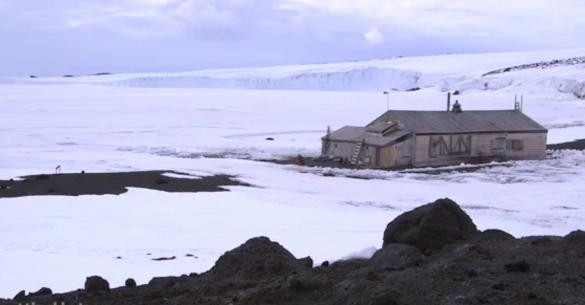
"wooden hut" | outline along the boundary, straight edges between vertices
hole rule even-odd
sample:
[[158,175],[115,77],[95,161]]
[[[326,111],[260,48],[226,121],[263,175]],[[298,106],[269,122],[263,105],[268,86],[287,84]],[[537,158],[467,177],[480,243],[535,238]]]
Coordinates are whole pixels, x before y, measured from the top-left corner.
[[545,158],[547,130],[519,110],[462,111],[454,107],[454,111],[411,111],[391,110],[383,114],[364,127],[346,126],[328,134],[322,138],[322,155],[326,157],[336,157],[355,165],[373,168],[420,167],[431,166],[441,166],[465,163],[474,163],[491,161],[541,159]]

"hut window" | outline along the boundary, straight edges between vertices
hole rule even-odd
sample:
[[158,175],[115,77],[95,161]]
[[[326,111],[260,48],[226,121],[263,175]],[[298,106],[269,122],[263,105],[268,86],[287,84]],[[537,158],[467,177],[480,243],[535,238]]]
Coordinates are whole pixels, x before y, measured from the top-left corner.
[[338,144],[336,142],[334,145],[334,148],[337,148],[338,146]]
[[515,140],[507,140],[506,143],[506,148],[507,150],[516,151],[522,151],[523,149],[523,141],[514,139]]

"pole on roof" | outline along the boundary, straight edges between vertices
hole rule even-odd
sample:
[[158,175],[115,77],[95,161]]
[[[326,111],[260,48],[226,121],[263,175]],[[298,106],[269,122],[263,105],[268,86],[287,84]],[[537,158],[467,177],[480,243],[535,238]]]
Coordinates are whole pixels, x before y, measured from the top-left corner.
[[451,97],[451,92],[448,92],[447,97],[447,109],[446,109],[448,113],[450,111]]
[[383,91],[383,94],[386,95],[387,107],[387,111],[389,111],[389,91]]

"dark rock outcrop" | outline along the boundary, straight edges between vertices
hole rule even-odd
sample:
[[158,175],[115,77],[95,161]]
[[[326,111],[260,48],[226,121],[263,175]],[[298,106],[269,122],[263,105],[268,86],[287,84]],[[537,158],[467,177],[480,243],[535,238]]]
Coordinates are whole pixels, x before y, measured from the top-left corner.
[[450,243],[470,239],[478,233],[476,226],[470,218],[456,203],[449,199],[445,198],[417,208],[411,211],[402,214],[388,224],[384,233],[384,246],[394,243],[400,243],[412,245],[424,251],[428,249],[437,250]]
[[[14,300],[0,300],[0,305],[37,304],[90,304],[111,305],[164,304],[268,304],[291,305],[305,304],[336,305],[361,304],[365,305],[488,304],[516,305],[521,304],[551,305],[556,304],[582,304],[585,297],[585,262],[584,231],[575,231],[564,237],[546,236],[515,238],[504,231],[490,230],[479,233],[467,215],[450,200],[441,200],[400,216],[388,226],[392,242],[387,243],[369,259],[357,258],[324,263],[315,268],[310,258],[297,259],[281,245],[264,237],[253,238],[219,258],[213,268],[208,272],[174,277],[155,277],[148,284],[135,287],[135,282],[122,287],[103,292],[109,288],[107,281],[98,277],[89,277],[85,289],[57,295],[19,293]],[[400,239],[402,244],[393,240]]]
[[381,270],[400,270],[420,264],[424,260],[424,256],[421,253],[418,248],[404,244],[390,244],[375,252],[370,260],[370,264]]
[[24,290],[22,290],[18,292],[13,298],[13,300],[17,301],[24,300],[26,297],[26,291]]
[[136,281],[132,278],[128,278],[125,282],[125,287],[130,288],[136,288],[137,286],[137,285]]
[[89,292],[108,291],[110,288],[108,281],[98,276],[91,276],[86,278],[86,281],[84,287],[85,291]]
[[52,295],[53,293],[51,289],[46,287],[44,287],[33,293],[29,293],[29,296],[33,296],[31,297],[38,296],[43,296]]
[[227,252],[219,258],[210,272],[215,275],[221,277],[243,277],[247,279],[260,279],[273,276],[284,276],[307,269],[307,262],[296,259],[291,253],[279,244],[270,240],[266,237],[257,237],[249,240],[242,245],[232,250]]
[[585,245],[585,231],[580,230],[576,230],[571,232],[564,237],[565,240],[570,243],[581,243]]
[[482,232],[481,233],[478,237],[478,239],[483,240],[490,240],[499,241],[514,240],[515,238],[514,236],[508,233],[501,230],[495,229],[489,229]]

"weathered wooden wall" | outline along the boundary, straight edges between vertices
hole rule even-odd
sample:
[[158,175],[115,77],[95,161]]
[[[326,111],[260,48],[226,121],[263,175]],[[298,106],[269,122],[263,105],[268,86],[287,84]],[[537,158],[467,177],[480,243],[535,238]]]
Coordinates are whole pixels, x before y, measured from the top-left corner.
[[[546,152],[546,133],[483,133],[481,134],[451,135],[417,135],[415,146],[415,162],[414,166],[436,166],[453,164],[457,164],[463,162],[468,162],[499,159],[503,160],[544,159]],[[469,149],[460,149],[463,145],[456,146],[463,137],[462,143],[468,136],[470,140],[470,145]],[[443,139],[442,144],[433,146],[433,143],[437,143],[438,136]],[[513,140],[520,141],[514,143]],[[441,149],[445,147],[446,144],[447,149]]]
[[[417,135],[406,140],[386,147],[379,147],[364,145],[359,160],[361,165],[374,168],[440,166],[458,164],[464,162],[477,162],[495,160],[509,160],[542,159],[546,154],[546,133],[482,133],[480,134],[430,135]],[[328,151],[324,154],[328,156],[342,157],[345,161],[349,161],[353,154],[356,142],[330,141]]]

